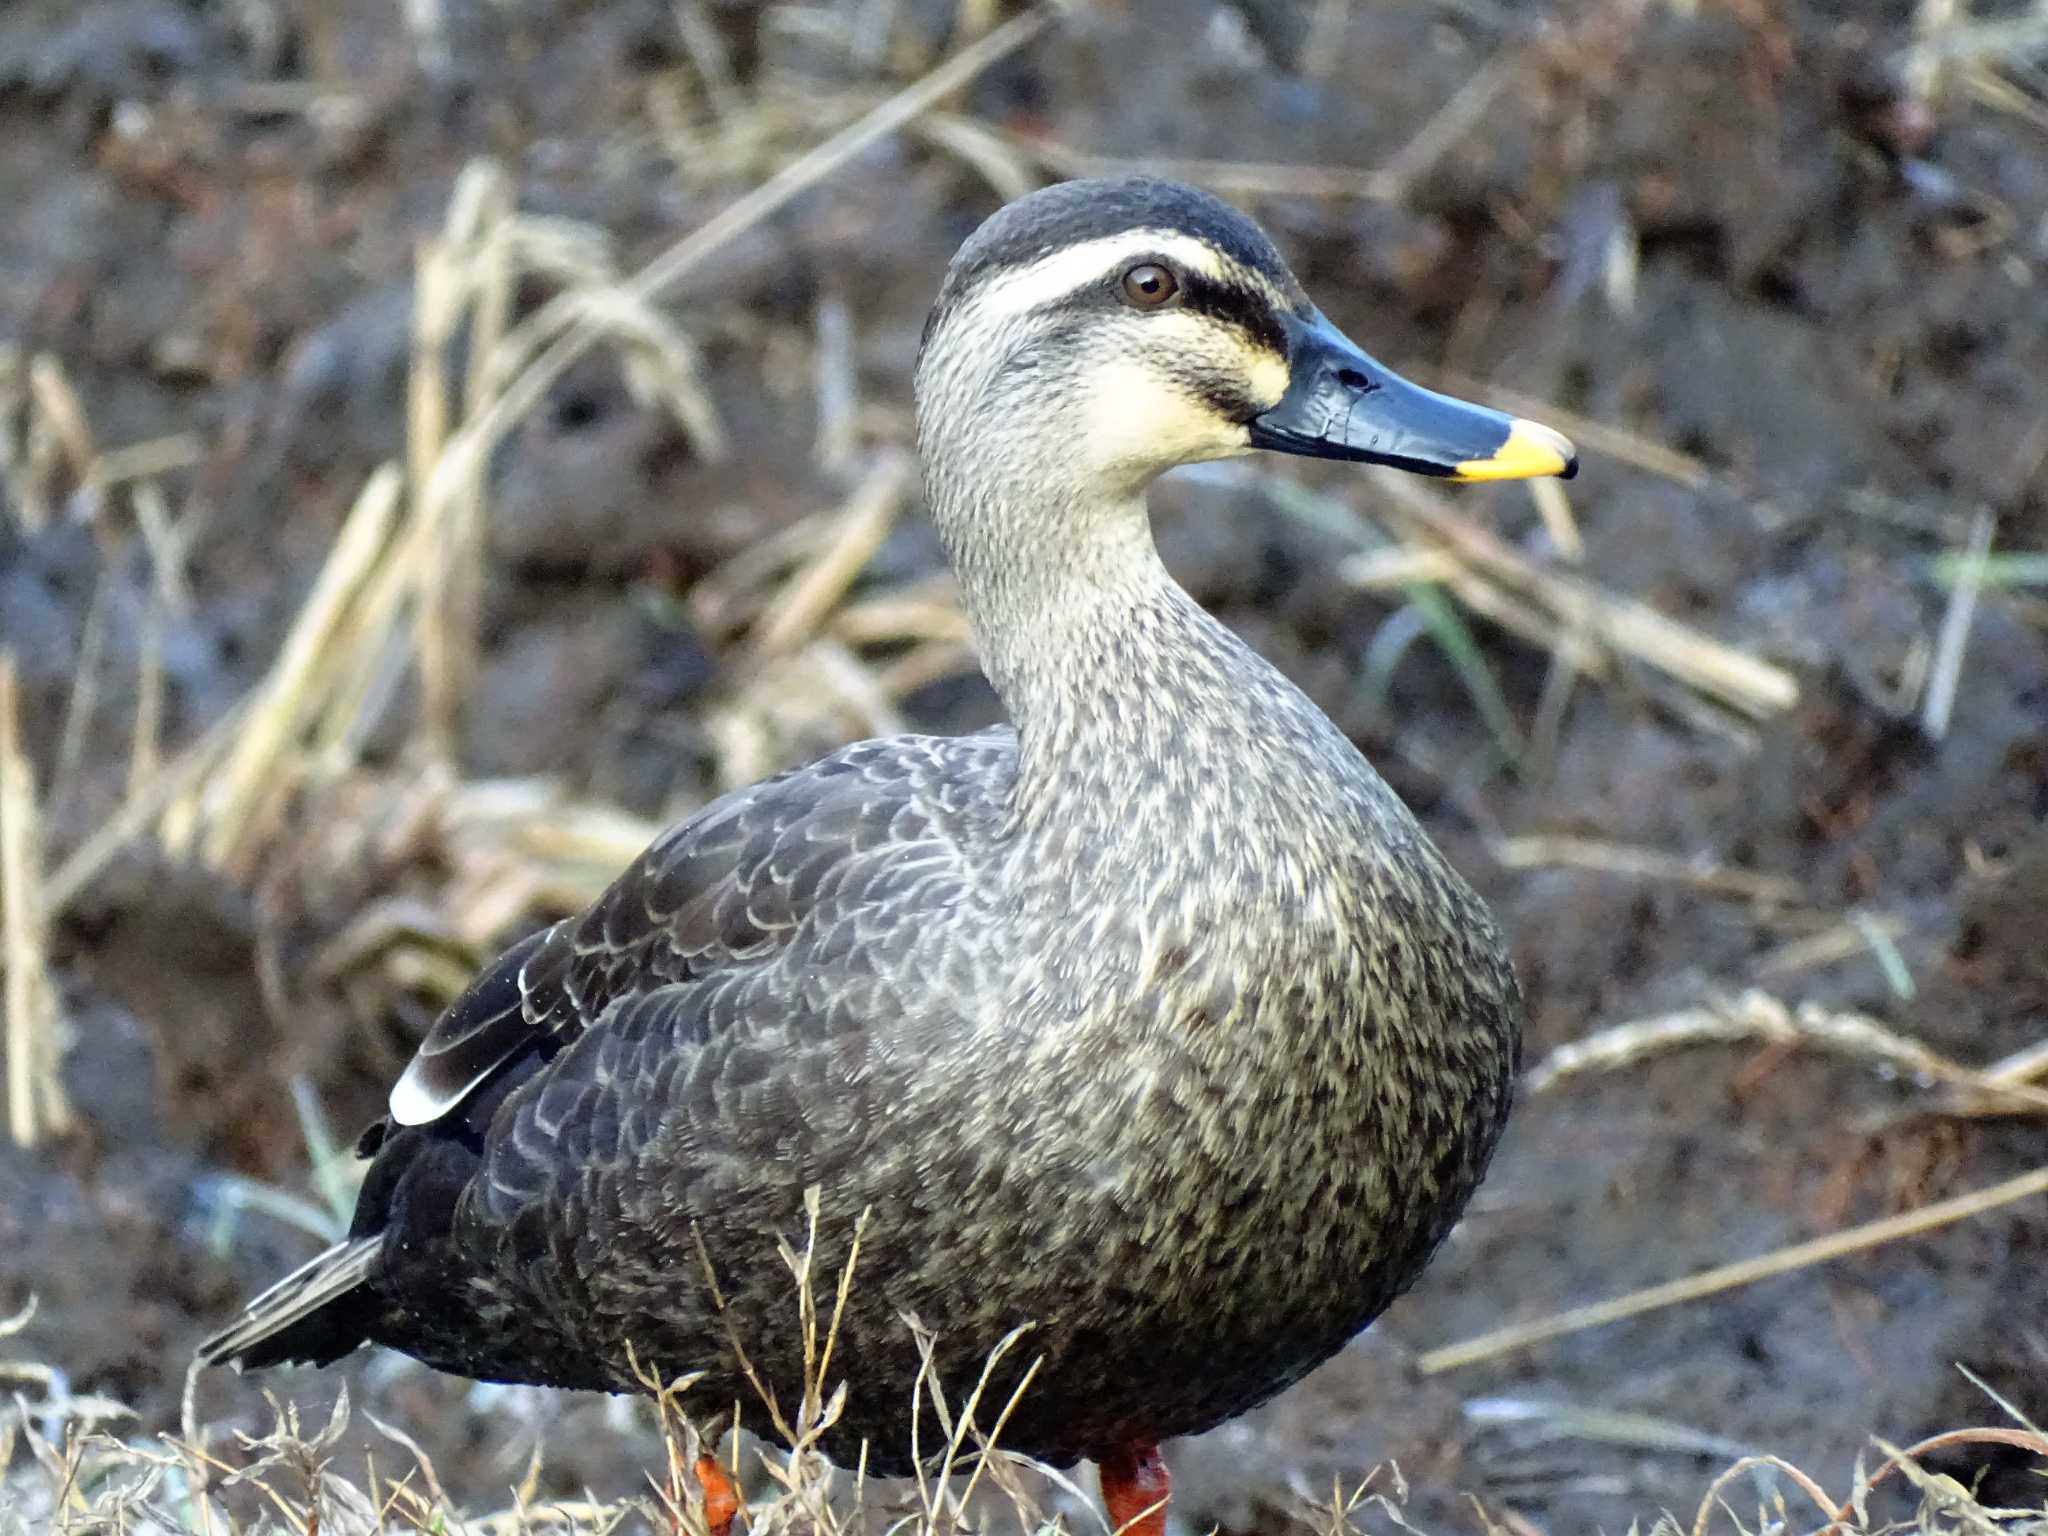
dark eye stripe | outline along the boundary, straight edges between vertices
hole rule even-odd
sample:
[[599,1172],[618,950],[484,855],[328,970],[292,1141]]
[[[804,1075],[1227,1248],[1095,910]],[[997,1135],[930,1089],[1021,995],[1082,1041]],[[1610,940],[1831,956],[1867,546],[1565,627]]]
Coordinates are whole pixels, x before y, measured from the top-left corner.
[[1262,406],[1253,400],[1245,390],[1230,383],[1208,376],[1189,381],[1191,393],[1218,415],[1229,421],[1241,423],[1248,422],[1260,412]]
[[1250,288],[1191,271],[1182,273],[1183,302],[1186,307],[1242,330],[1252,342],[1282,357],[1287,355],[1286,335],[1268,297]]

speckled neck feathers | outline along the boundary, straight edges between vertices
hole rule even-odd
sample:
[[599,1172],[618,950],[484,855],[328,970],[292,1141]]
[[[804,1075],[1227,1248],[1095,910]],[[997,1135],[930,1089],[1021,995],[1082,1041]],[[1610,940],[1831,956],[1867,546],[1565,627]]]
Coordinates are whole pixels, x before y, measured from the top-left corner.
[[[1143,501],[1145,484],[1170,465],[1244,450],[1243,431],[1229,418],[1253,411],[1254,401],[1217,399],[1218,380],[1275,366],[1269,316],[1307,303],[1265,234],[1236,211],[1170,183],[1130,178],[1053,187],[992,217],[955,258],[927,326],[916,370],[918,437],[930,512],[947,546],[987,672],[1020,733],[1019,821],[1057,799],[1070,770],[1091,754],[1124,753],[1141,760],[1122,765],[1132,783],[1163,767],[1161,747],[1190,730],[1219,729],[1278,701],[1283,713],[1316,715],[1263,661],[1200,610],[1165,572],[1153,543]],[[1222,309],[1166,315],[1137,313],[1117,301],[1117,274],[1152,258],[1174,261],[1188,283],[1208,283]],[[1257,378],[1244,387],[1278,392],[1279,383]]]
[[[1124,804],[1132,794],[1167,784],[1209,760],[1277,770],[1276,755],[1299,748],[1299,772],[1328,779],[1334,763],[1341,784],[1292,783],[1304,815],[1333,790],[1404,820],[1407,815],[1345,740],[1276,670],[1197,604],[1167,573],[1153,540],[1141,489],[1090,478],[1085,461],[1066,450],[1096,406],[1047,360],[1019,363],[1015,350],[1046,352],[1047,343],[995,333],[963,346],[959,331],[974,329],[971,316],[943,316],[929,334],[918,372],[919,440],[929,511],[947,547],[984,666],[1019,734],[1016,826],[1037,825],[1053,808],[1070,828],[1100,811],[1106,824],[1087,831],[1103,838],[1129,827]],[[1187,792],[1228,797],[1228,780],[1201,771]],[[1100,795],[1077,793],[1077,780],[1100,776]]]

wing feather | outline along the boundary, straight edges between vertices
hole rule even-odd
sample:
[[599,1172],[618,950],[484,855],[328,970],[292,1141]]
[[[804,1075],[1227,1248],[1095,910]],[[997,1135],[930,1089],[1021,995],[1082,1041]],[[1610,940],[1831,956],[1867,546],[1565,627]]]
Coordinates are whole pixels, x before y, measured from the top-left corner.
[[550,938],[554,930],[542,930],[508,949],[481,974],[436,1023],[389,1094],[390,1118],[399,1125],[425,1124],[445,1113],[527,1043],[531,1031],[522,976],[527,963]]
[[[954,844],[932,824],[933,807],[950,801],[948,778],[964,769],[986,773],[968,742],[937,738],[900,738],[858,744],[810,766],[723,797],[666,834],[634,861],[590,908],[516,944],[485,969],[434,1025],[391,1092],[389,1117],[401,1127],[452,1119],[477,1135],[513,1080],[521,1081],[621,1005],[666,986],[763,963],[783,949],[813,913],[856,905],[868,910],[928,878],[957,878]],[[854,923],[818,932],[826,954],[858,941]],[[702,1026],[715,1031],[727,1010],[709,1005]],[[546,1119],[556,1121],[559,1108],[544,1099]]]

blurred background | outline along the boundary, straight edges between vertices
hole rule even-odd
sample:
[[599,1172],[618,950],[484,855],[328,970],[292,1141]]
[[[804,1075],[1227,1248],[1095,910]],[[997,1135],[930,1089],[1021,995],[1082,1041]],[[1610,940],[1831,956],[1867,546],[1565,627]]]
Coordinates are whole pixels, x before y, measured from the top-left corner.
[[[726,788],[875,732],[974,730],[996,717],[919,500],[907,388],[921,321],[952,250],[1001,201],[1063,176],[1138,167],[1198,181],[1256,214],[1330,316],[1393,366],[1567,430],[1585,457],[1579,480],[1459,490],[1295,460],[1181,471],[1156,487],[1155,520],[1171,568],[1359,741],[1503,918],[1529,998],[1528,1087],[1493,1176],[1424,1282],[1349,1352],[1251,1419],[1172,1452],[1186,1529],[1277,1530],[1379,1462],[1399,1463],[1409,1518],[1431,1529],[1614,1530],[1694,1507],[1737,1457],[1782,1456],[1840,1499],[1877,1450],[1976,1425],[1915,1459],[2008,1505],[2042,1498],[2018,1417],[2048,1410],[2048,109],[2048,6],[2033,0],[1109,0],[1052,11],[987,0],[15,0],[0,12],[0,897],[7,1125],[0,1176],[0,1521],[48,1521],[113,1473],[62,1448],[93,1428],[138,1448],[177,1426],[193,1344],[346,1223],[353,1140],[426,1025],[484,955],[590,898],[657,827]],[[331,1372],[198,1380],[189,1423],[225,1461],[271,1423],[266,1384],[322,1423],[338,1390],[419,1442],[454,1506],[499,1509],[544,1445],[533,1496],[633,1497],[663,1451],[634,1405],[462,1383],[368,1353]],[[1754,1260],[1605,1323],[1569,1309]],[[1793,1484],[1747,1473],[1725,1493],[1738,1508]],[[410,1465],[357,1414],[344,1439]],[[1846,1230],[1845,1257],[1798,1246]]]

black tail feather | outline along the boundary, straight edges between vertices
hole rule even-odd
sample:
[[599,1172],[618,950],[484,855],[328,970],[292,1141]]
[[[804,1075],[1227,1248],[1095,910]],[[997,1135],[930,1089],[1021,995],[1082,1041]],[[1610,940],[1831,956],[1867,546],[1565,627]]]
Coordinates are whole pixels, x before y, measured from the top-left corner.
[[284,1363],[330,1364],[366,1341],[375,1306],[368,1271],[382,1243],[381,1234],[349,1239],[330,1248],[256,1297],[232,1325],[206,1340],[199,1348],[199,1358],[208,1365],[232,1364],[241,1369],[257,1369]]

